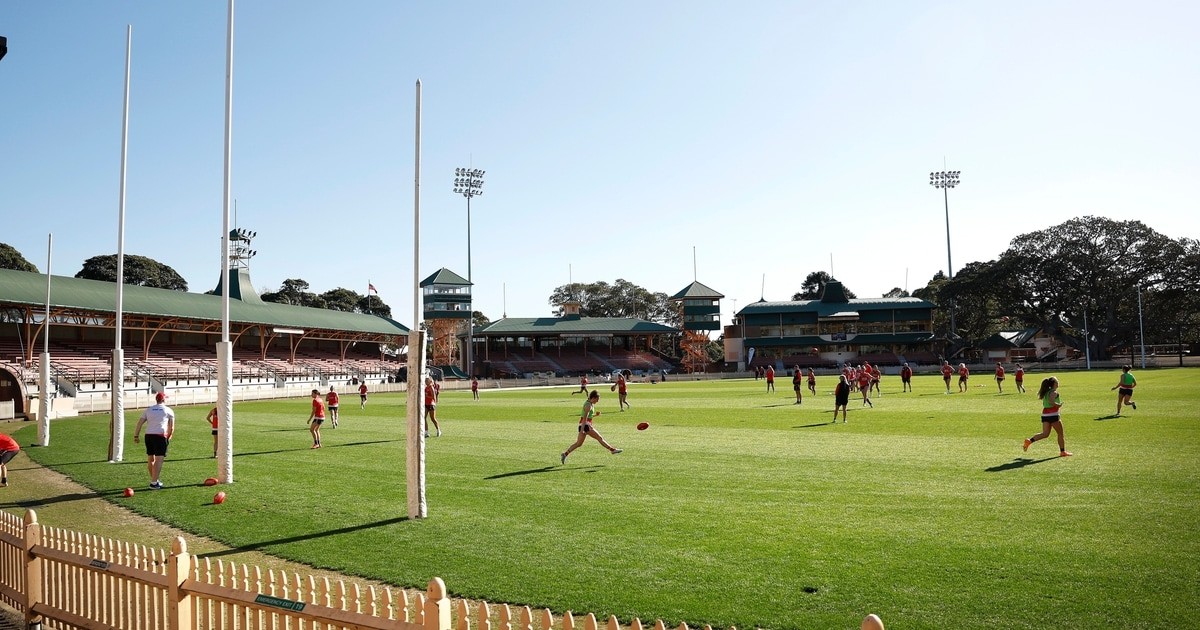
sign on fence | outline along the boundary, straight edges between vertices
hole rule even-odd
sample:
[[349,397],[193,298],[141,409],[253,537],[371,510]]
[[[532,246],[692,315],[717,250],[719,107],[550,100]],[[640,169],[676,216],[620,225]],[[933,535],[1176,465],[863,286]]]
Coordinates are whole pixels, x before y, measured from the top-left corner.
[[305,603],[259,594],[255,599],[256,604],[280,608],[297,612],[304,611]]

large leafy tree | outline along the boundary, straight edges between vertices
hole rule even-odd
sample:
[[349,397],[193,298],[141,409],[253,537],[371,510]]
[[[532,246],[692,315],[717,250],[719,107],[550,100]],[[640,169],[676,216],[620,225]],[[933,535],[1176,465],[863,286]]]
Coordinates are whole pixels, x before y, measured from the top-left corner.
[[665,293],[650,291],[623,279],[618,279],[613,285],[606,282],[584,283],[574,283],[557,287],[552,293],[548,301],[554,307],[556,316],[562,314],[561,304],[568,300],[579,301],[581,315],[591,317],[626,317],[639,318],[675,326],[681,325],[682,317],[677,308]]
[[[171,267],[147,257],[125,254],[123,270],[125,285],[131,285],[167,289],[186,292],[188,288],[186,281]],[[95,256],[86,260],[81,269],[75,276],[77,278],[116,282],[117,278],[117,254]]]
[[[1164,261],[1171,266],[1157,285],[1144,291],[1144,286],[1138,287],[1142,300],[1142,311],[1128,316],[1136,315],[1149,343],[1190,344],[1200,343],[1200,241],[1188,237],[1171,242],[1164,253]],[[1130,344],[1131,349],[1140,345],[1140,334],[1138,341]],[[1182,366],[1182,353],[1179,360]]]
[[[792,296],[792,300],[811,300],[820,299],[823,293],[825,285],[829,282],[838,280],[825,271],[816,271],[808,274],[801,286],[801,290]],[[843,285],[843,289],[847,298],[854,299],[857,297],[849,288]]]
[[317,295],[309,290],[309,283],[301,279],[285,279],[278,291],[261,294],[260,298],[264,301],[268,302],[318,308],[325,308],[324,301]]
[[38,272],[38,268],[25,259],[19,251],[9,245],[4,243],[0,243],[0,269],[8,269],[33,272]]
[[318,294],[311,292],[309,283],[301,279],[286,279],[278,291],[265,293],[260,296],[262,301],[346,312],[369,314],[391,318],[391,308],[376,295],[367,296],[341,287]]
[[1085,216],[1014,238],[999,262],[1000,277],[1010,284],[1007,290],[1021,300],[1008,303],[1024,320],[1054,329],[1061,326],[1066,335],[1073,336],[1081,349],[1085,342],[1093,358],[1107,358],[1112,348],[1129,344],[1136,338],[1137,320],[1130,316],[1136,307],[1137,285],[1152,286],[1160,285],[1178,262],[1171,259],[1173,253],[1178,257],[1180,250],[1172,247],[1173,241],[1138,221],[1118,221],[1101,217]]
[[933,323],[934,331],[943,336],[949,331],[950,320],[948,308],[944,307],[941,296],[943,288],[949,280],[942,271],[938,271],[930,280],[925,287],[913,290],[912,296],[940,306],[933,313]]

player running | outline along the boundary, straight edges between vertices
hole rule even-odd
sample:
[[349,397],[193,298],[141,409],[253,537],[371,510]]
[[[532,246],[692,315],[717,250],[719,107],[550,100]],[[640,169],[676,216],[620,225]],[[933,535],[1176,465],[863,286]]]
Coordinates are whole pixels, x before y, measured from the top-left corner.
[[1136,379],[1130,370],[1132,366],[1124,364],[1118,384],[1111,388],[1110,391],[1119,389],[1117,402],[1116,415],[1120,417],[1123,406],[1132,406],[1136,411],[1137,407],[1135,403],[1132,398],[1136,384]]
[[1002,385],[1005,378],[1005,371],[1001,363],[997,361],[995,372],[995,379],[997,383],[998,389],[998,393],[1003,393]]
[[1056,432],[1062,458],[1074,455],[1065,449],[1065,442],[1062,425],[1059,413],[1062,403],[1058,390],[1059,384],[1058,379],[1054,377],[1048,377],[1042,381],[1038,394],[1043,406],[1042,417],[1042,432],[1025,440],[1022,448],[1027,451],[1031,444],[1037,441],[1048,437],[1052,429]]
[[1024,369],[1020,363],[1015,364],[1014,381],[1014,385],[1019,393],[1025,393],[1025,388],[1023,387],[1024,373]]
[[331,385],[329,391],[325,397],[332,428],[337,428],[338,426],[339,415],[338,411],[339,405],[339,396],[335,390],[335,386]]
[[969,371],[965,363],[960,363],[958,370],[959,379],[958,380],[959,393],[963,393],[967,392],[967,383],[969,376]]
[[951,380],[954,370],[947,361],[943,361],[941,369],[946,390],[945,389],[945,394],[951,394],[950,386]]

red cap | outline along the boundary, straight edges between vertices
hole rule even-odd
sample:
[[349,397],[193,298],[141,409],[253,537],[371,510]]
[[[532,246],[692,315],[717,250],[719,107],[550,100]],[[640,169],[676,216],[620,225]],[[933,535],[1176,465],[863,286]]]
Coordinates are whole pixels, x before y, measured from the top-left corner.
[[166,393],[162,391],[161,391],[156,394],[156,400],[158,403],[162,403],[167,397]]

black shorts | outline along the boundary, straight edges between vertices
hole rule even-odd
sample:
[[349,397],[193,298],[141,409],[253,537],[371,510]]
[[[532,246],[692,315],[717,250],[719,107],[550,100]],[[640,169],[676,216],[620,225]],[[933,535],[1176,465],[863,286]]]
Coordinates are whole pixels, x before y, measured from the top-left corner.
[[902,381],[904,383],[909,383],[911,379],[911,375],[901,375]]
[[1134,390],[1131,388],[1119,388],[1118,392],[1120,396],[1132,396]]
[[144,442],[147,456],[166,456],[169,444],[169,440],[164,435],[158,434],[146,434]]
[[1044,423],[1052,423],[1060,421],[1060,416],[1057,414],[1050,416],[1042,416],[1041,421]]
[[952,377],[947,375],[944,375],[943,377],[945,382],[949,383],[950,382]]
[[11,451],[0,451],[0,465],[7,465],[19,452],[19,450],[15,450]]
[[800,391],[802,390],[802,386],[798,383],[796,384],[794,384],[794,391]]
[[436,405],[425,405],[424,408],[426,413],[436,412]]
[[332,412],[336,412],[338,409],[338,405],[330,405],[329,407],[328,405],[328,410]]
[[319,426],[324,423],[324,418],[314,418],[311,422],[311,424],[315,424]]
[[584,423],[579,425],[578,431],[585,434],[590,433],[593,431],[592,427],[590,423]]
[[218,435],[218,431],[217,429],[213,429],[211,432],[211,433],[213,436],[217,436]]

